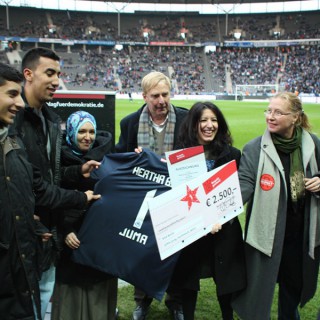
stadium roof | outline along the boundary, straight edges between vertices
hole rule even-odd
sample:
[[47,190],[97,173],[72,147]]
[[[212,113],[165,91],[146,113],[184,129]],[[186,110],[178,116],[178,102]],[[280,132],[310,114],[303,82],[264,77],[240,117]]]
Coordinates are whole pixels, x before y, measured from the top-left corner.
[[92,8],[95,3],[107,5],[109,7],[117,7],[117,11],[121,12],[121,8],[125,8],[134,12],[141,12],[145,11],[154,12],[198,12],[201,14],[218,14],[231,13],[235,14],[244,13],[268,13],[275,12],[279,13],[284,12],[311,11],[320,10],[320,0],[116,0],[112,1],[102,0],[76,0],[79,4],[83,3],[92,4]]
[[248,13],[252,14],[257,13],[274,13],[295,12],[316,11],[320,11],[320,0],[241,0],[116,0],[112,1],[102,0],[26,0],[0,0],[0,6],[4,5],[16,7],[31,7],[43,9],[63,10],[92,12],[127,13],[173,13],[182,12],[185,14],[189,13],[210,14],[243,14]]
[[[253,3],[266,3],[279,2],[279,0],[127,0],[129,1],[121,0],[115,0],[111,1],[101,0],[88,0],[91,1],[98,1],[107,3],[108,2],[117,2],[138,3],[160,3],[164,4],[168,3],[173,4],[215,4],[213,5],[220,4],[232,4]],[[301,1],[301,0],[281,0],[281,2]],[[87,0],[77,0],[80,1],[89,1]],[[307,0],[303,0],[302,1],[306,1]]]

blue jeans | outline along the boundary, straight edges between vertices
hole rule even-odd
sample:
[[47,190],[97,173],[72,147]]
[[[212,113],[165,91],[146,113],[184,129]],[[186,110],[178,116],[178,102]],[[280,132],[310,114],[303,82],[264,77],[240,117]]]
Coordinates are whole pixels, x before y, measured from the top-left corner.
[[55,269],[56,269],[54,265],[52,265],[49,269],[42,273],[41,279],[39,282],[40,291],[41,307],[41,313],[42,319],[44,319],[46,311],[52,295],[54,287],[55,281]]

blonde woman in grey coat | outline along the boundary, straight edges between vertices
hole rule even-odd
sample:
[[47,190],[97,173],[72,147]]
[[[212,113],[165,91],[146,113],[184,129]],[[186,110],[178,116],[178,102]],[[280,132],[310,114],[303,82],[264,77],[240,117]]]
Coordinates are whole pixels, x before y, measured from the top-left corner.
[[234,309],[243,320],[269,320],[275,287],[279,283],[278,319],[296,320],[300,318],[297,306],[304,306],[314,295],[316,291],[319,268],[320,242],[320,203],[319,199],[320,183],[320,140],[314,135],[309,133],[310,127],[307,117],[303,110],[300,99],[292,93],[284,92],[275,95],[271,100],[265,113],[267,128],[263,136],[253,140],[244,147],[239,170],[239,176],[242,195],[244,203],[248,203],[247,210],[245,234],[245,249],[247,269],[247,287],[233,302]]

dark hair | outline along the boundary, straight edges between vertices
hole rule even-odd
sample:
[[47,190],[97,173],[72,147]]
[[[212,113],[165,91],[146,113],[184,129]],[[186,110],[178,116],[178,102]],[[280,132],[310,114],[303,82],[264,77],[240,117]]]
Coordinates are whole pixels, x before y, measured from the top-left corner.
[[4,86],[7,81],[12,81],[17,83],[21,83],[23,80],[23,76],[21,72],[11,66],[0,62],[0,86]]
[[199,145],[198,138],[198,127],[200,119],[202,115],[203,110],[208,109],[212,111],[216,115],[218,123],[218,131],[213,141],[209,145],[211,150],[214,150],[215,153],[219,153],[225,145],[232,145],[232,139],[227,122],[226,122],[225,118],[220,110],[217,106],[210,102],[196,102],[191,108],[187,116],[184,120],[180,128],[178,139],[179,143],[179,146],[185,148],[194,146]]
[[33,70],[36,68],[39,62],[40,57],[43,57],[51,59],[56,61],[60,61],[60,57],[52,50],[47,48],[39,47],[38,48],[34,48],[29,50],[25,55],[22,60],[22,71],[26,68]]

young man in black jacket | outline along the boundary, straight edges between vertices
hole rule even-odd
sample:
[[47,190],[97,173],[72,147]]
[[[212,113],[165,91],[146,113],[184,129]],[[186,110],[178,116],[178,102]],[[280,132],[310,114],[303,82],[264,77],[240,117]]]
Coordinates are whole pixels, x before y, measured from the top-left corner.
[[[60,126],[61,120],[59,116],[47,105],[47,102],[53,99],[53,95],[59,86],[60,66],[60,58],[55,52],[49,49],[40,47],[29,50],[22,59],[22,71],[24,78],[24,85],[22,96],[25,103],[25,109],[18,113],[15,122],[15,128],[11,131],[16,133],[22,141],[27,153],[29,161],[37,168],[38,172],[51,187],[59,186],[60,182],[60,162],[62,138],[62,134]],[[35,214],[39,218],[38,229],[39,233],[46,235],[46,241],[42,243],[42,259],[40,259],[40,268],[42,272],[40,283],[42,317],[44,317],[48,304],[52,294],[55,280],[55,263],[60,248],[57,230],[58,212],[47,206],[36,205]],[[87,173],[100,163],[93,161],[82,166],[82,171],[78,175]],[[75,194],[69,202],[77,203]]]
[[[37,266],[37,239],[34,216],[35,208],[35,201],[40,205],[54,208],[68,206],[73,197],[78,202],[77,206],[80,208],[86,205],[87,201],[96,198],[91,191],[85,193],[55,188],[51,188],[33,168],[27,160],[27,155],[15,136],[9,137],[9,127],[12,126],[17,115],[24,108],[25,104],[21,96],[21,83],[24,77],[20,72],[8,65],[0,63],[0,222],[0,294],[1,298],[0,309],[0,320],[22,319],[28,320],[41,319],[39,284],[39,274]],[[76,206],[76,202],[71,204]]]
[[[187,109],[173,106],[170,102],[170,94],[171,86],[170,79],[161,72],[151,72],[142,79],[142,84],[143,96],[145,103],[139,110],[127,116],[121,120],[120,125],[121,131],[119,141],[115,147],[117,152],[133,152],[137,147],[147,148],[159,155],[164,156],[165,152],[173,150],[177,148],[177,139],[180,126],[188,111]],[[146,317],[153,299],[145,294],[143,291],[135,286],[134,297],[137,305],[133,313],[132,320],[144,320]],[[180,289],[170,285],[167,291],[166,304],[172,315],[175,320],[183,320]]]

